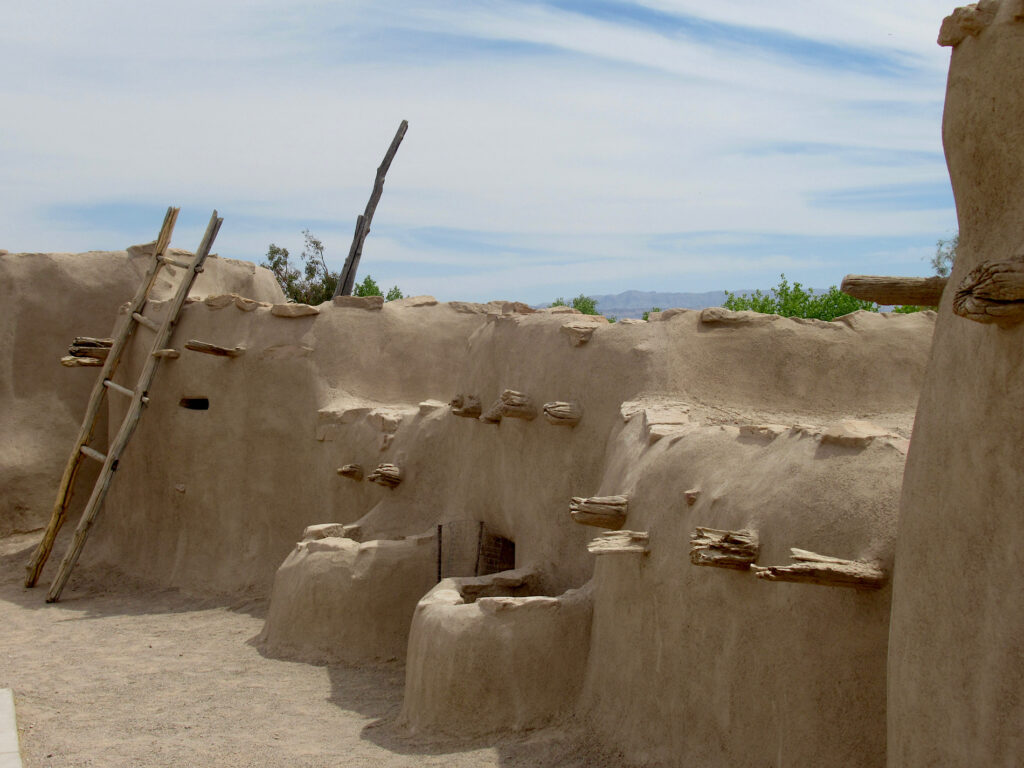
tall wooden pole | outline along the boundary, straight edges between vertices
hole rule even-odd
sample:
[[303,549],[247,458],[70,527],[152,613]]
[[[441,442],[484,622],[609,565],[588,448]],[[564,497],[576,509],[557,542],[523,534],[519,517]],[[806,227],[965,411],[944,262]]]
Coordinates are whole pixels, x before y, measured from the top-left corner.
[[334,295],[351,295],[365,239],[369,232],[373,216],[382,194],[386,174],[394,158],[408,128],[408,121],[403,119],[382,162],[378,168],[372,192],[364,213],[357,218],[356,227],[349,253],[339,279]]

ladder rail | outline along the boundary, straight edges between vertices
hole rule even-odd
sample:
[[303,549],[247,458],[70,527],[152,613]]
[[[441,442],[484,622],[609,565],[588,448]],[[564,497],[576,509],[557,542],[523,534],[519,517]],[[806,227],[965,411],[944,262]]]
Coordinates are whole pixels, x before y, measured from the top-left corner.
[[180,209],[172,206],[168,208],[155,246],[153,261],[131,302],[127,318],[118,331],[91,393],[77,438],[63,472],[52,514],[42,538],[26,568],[25,587],[31,587],[35,585],[52,550],[55,539],[65,520],[74,485],[83,457],[80,449],[91,440],[102,402],[107,390],[103,382],[111,378],[116,371],[127,342],[135,327],[131,314],[141,311],[159,271],[163,254],[169,245]]
[[[107,454],[99,477],[77,527],[71,543],[62,560],[57,574],[50,587],[46,600],[51,603],[57,601],[80,555],[89,532],[99,513],[121,456],[138,423],[147,393],[162,358],[151,353],[166,347],[192,285],[211,248],[223,221],[214,210],[190,269],[182,279],[171,306],[155,336],[141,374],[134,388],[131,403],[119,430]],[[106,389],[101,382],[100,389]]]

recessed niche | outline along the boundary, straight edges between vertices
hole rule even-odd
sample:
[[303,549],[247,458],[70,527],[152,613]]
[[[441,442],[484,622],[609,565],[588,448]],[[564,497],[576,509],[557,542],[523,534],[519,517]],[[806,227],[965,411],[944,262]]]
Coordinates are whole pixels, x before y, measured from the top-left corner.
[[179,402],[179,406],[191,410],[199,410],[204,411],[209,410],[210,405],[208,397],[182,397]]

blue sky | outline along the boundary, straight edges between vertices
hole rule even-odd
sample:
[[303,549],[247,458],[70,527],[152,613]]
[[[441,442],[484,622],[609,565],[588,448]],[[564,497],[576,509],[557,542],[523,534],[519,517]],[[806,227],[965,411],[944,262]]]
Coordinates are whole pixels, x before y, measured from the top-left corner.
[[0,80],[0,248],[17,251],[116,249],[153,239],[169,203],[183,207],[174,244],[193,249],[212,207],[226,218],[215,249],[223,255],[260,261],[271,241],[299,253],[307,226],[325,242],[332,266],[340,267],[381,158],[401,118],[411,125],[390,173],[364,252],[361,274],[441,299],[546,301],[556,296],[628,290],[693,291],[773,286],[781,272],[806,285],[829,286],[848,273],[925,274],[937,240],[955,232],[956,217],[941,147],[940,125],[948,52],[935,44],[939,23],[953,5],[932,0],[700,3],[690,0],[545,0],[284,2],[223,0],[215,4],[183,0],[172,7],[136,2],[64,2],[0,6],[0,39],[5,61]]

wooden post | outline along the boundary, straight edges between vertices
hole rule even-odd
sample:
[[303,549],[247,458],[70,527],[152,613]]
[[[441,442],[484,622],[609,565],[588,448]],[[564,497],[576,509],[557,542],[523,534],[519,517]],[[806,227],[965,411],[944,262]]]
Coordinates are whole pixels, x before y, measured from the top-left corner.
[[840,290],[844,293],[859,299],[885,305],[938,306],[948,278],[944,277],[888,277],[864,275],[847,275],[842,282]]
[[381,164],[378,168],[372,192],[364,213],[357,219],[356,228],[350,250],[338,282],[334,295],[351,295],[365,239],[369,233],[373,216],[382,194],[385,177],[408,127],[408,121],[402,120],[393,140]]
[[[161,359],[151,354],[146,359],[125,418],[108,452],[99,477],[77,527],[71,545],[66,553],[46,598],[47,602],[57,601],[80,555],[89,532],[101,508],[121,455],[133,433],[138,423],[147,393]],[[195,277],[198,268],[202,266],[209,253],[223,220],[214,211],[191,266],[192,272],[184,276],[167,314],[155,335],[153,349],[158,350],[166,347]],[[104,389],[102,381],[110,376],[103,375],[99,385],[100,389]],[[160,264],[160,259],[153,259],[156,264]]]
[[81,448],[91,439],[97,416],[107,390],[103,383],[114,375],[129,337],[136,326],[132,319],[132,314],[139,312],[144,308],[148,295],[161,266],[160,258],[169,245],[179,211],[177,207],[168,207],[155,247],[152,263],[131,303],[127,317],[117,333],[92,391],[75,444],[65,467],[50,520],[42,538],[26,568],[25,587],[34,587],[50,554],[57,535],[65,520],[72,495],[72,489],[82,458]]

